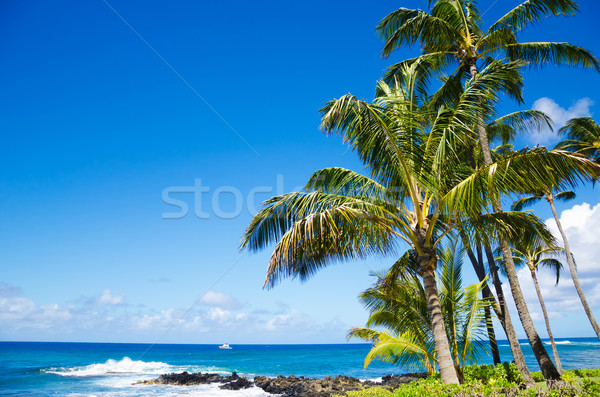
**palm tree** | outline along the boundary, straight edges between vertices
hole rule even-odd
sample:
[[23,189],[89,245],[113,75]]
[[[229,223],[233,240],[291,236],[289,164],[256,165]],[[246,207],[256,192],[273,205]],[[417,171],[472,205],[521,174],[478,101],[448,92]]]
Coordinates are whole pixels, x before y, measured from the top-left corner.
[[486,101],[478,101],[481,91],[478,87],[503,78],[492,65],[466,84],[454,108],[444,107],[434,111],[427,107],[416,90],[418,66],[407,66],[392,86],[380,82],[374,103],[361,101],[350,95],[329,102],[322,110],[322,129],[329,133],[341,133],[344,141],[353,147],[370,171],[372,178],[342,168],[328,168],[315,172],[308,182],[304,192],[289,193],[269,199],[248,226],[241,242],[242,249],[260,250],[272,243],[276,244],[269,263],[265,285],[271,287],[284,277],[298,277],[304,281],[321,268],[333,262],[364,257],[371,254],[383,256],[394,255],[400,242],[405,242],[415,251],[419,274],[427,299],[428,312],[432,326],[435,351],[442,381],[446,383],[457,383],[458,379],[453,362],[436,284],[437,248],[447,234],[459,225],[468,232],[476,230],[511,237],[519,230],[531,228],[552,238],[533,215],[520,212],[484,213],[483,209],[490,200],[490,195],[527,191],[540,187],[538,179],[524,178],[518,169],[533,168],[542,178],[549,178],[549,173],[556,174],[560,181],[576,169],[580,176],[587,177],[596,170],[586,160],[568,152],[556,152],[538,149],[509,156],[492,165],[474,170],[464,164],[455,154],[461,138],[471,134],[472,109],[486,105]]
[[537,271],[539,271],[540,267],[544,267],[552,271],[556,274],[556,284],[558,284],[561,271],[563,267],[562,262],[555,257],[563,252],[562,248],[555,247],[546,247],[538,241],[527,240],[519,239],[512,248],[514,261],[516,266],[524,265],[529,269],[542,310],[548,334],[550,340],[557,369],[562,375],[563,371],[555,341],[552,333],[546,308],[541,292],[537,278]]
[[600,163],[600,126],[590,117],[571,118],[564,127],[560,128],[559,132],[567,135],[568,140],[561,142],[559,146],[585,155],[594,159],[595,161]]
[[570,200],[575,198],[575,193],[572,191],[563,191],[553,195],[553,188],[547,188],[531,196],[522,198],[513,204],[513,209],[519,211],[527,207],[544,198],[550,205],[555,221],[564,243],[564,247],[571,276],[576,290],[584,308],[584,310],[598,338],[600,339],[600,328],[597,323],[587,301],[578,279],[574,258],[571,252],[567,237],[564,231],[554,204],[555,200],[565,201]]
[[[365,328],[352,328],[347,335],[373,341],[374,345],[365,359],[365,369],[374,358],[400,365],[412,371],[426,370],[429,374],[435,370],[435,356],[431,326],[428,315],[426,296],[415,270],[416,266],[414,251],[409,251],[394,266],[386,276],[379,276],[375,285],[360,294],[360,299],[371,312]],[[486,328],[485,308],[489,308],[492,302],[478,297],[486,281],[462,288],[462,259],[465,251],[452,242],[450,247],[440,253],[441,261],[439,286],[441,307],[447,325],[446,330],[455,367],[461,379],[463,379],[464,365],[478,361],[485,345],[484,340]],[[402,267],[402,276],[395,270],[398,265]],[[370,327],[385,327],[384,332]]]
[[[383,52],[384,57],[403,45],[421,44],[423,53],[418,59],[425,60],[433,71],[443,69],[452,62],[458,62],[458,66],[447,81],[456,85],[469,75],[472,80],[479,72],[478,62],[485,66],[498,60],[525,61],[532,66],[539,66],[549,63],[575,65],[600,69],[599,61],[585,49],[568,43],[537,42],[531,43],[520,43],[517,39],[517,33],[524,28],[552,15],[572,15],[579,10],[573,0],[528,0],[513,9],[485,30],[480,27],[481,16],[473,0],[436,0],[428,2],[432,12],[402,8],[395,11],[384,18],[376,28],[385,41]],[[519,316],[545,379],[556,379],[560,377],[543,346],[529,314],[516,274],[508,242],[504,239],[500,241],[508,278]],[[485,166],[493,163],[482,113],[476,126]],[[506,92],[517,100],[522,101],[517,84],[507,84]],[[386,78],[391,78],[404,64],[413,62],[417,59],[411,59],[389,67]],[[491,204],[495,212],[503,211],[498,198]]]

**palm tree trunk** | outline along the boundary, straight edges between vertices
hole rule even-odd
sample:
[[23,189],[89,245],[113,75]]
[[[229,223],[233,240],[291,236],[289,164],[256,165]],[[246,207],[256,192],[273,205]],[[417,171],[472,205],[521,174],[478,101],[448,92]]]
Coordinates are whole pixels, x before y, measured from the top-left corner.
[[500,321],[504,328],[513,356],[515,364],[521,375],[524,379],[527,386],[532,386],[536,384],[525,362],[524,356],[510,316],[510,314],[506,305],[506,301],[502,287],[502,284],[498,276],[498,269],[495,263],[494,256],[489,242],[484,241],[484,246],[492,279],[496,292],[500,306],[500,310],[496,312]]
[[429,314],[431,321],[434,340],[436,356],[442,382],[447,384],[452,383],[458,384],[459,382],[454,363],[452,359],[440,304],[438,291],[436,286],[435,273],[434,269],[432,265],[435,259],[429,259],[426,257],[419,257],[419,263],[423,280],[424,290],[426,295]]
[[[484,316],[485,314],[487,332],[493,359],[494,365],[501,364],[499,352],[490,310],[488,305],[484,310]],[[482,275],[485,275],[484,265],[482,252],[481,245],[478,241],[477,246],[477,267],[483,270]],[[482,296],[487,299],[492,300],[495,306],[497,303],[486,281],[485,290],[487,290],[485,293],[482,289]]]
[[547,195],[546,198],[550,205],[558,228],[563,240],[570,272],[574,284],[585,311],[594,330],[598,338],[600,339],[600,329],[596,321],[588,304],[578,279],[575,266],[568,242],[567,238],[560,221],[554,204],[554,200],[551,196]]
[[546,309],[539,286],[536,275],[535,270],[530,268],[531,274],[539,301],[541,306],[545,321],[548,334],[550,339],[554,357],[556,365],[558,372],[562,375],[563,371],[561,363],[559,357],[556,345],[551,331],[548,315]]
[[[485,271],[483,265],[483,259],[481,256],[481,249],[478,243],[477,249],[478,253],[478,257],[476,258],[464,233],[461,230],[460,234],[464,247],[480,282],[485,281]],[[500,357],[493,324],[489,307],[486,306],[484,313],[486,322],[488,337],[492,354],[494,365],[501,364],[501,360]],[[486,282],[483,287],[482,292],[482,297],[493,302],[492,305],[496,311],[497,302]],[[501,320],[501,324],[504,329],[504,324]],[[497,310],[498,315],[499,310]]]
[[[556,369],[542,343],[533,323],[524,299],[512,257],[512,254],[506,239],[501,238],[500,242],[507,275],[512,293],[517,309],[518,314],[530,344],[532,348],[545,379],[550,380],[560,379],[560,375]],[[477,118],[477,130],[485,165],[491,165],[492,161],[487,134],[484,123],[483,115],[479,114]],[[495,212],[502,212],[501,204],[499,199],[494,199],[492,203],[492,207]],[[476,59],[473,58],[470,68],[472,78],[477,74]]]
[[[485,306],[484,313],[486,321],[487,332],[494,365],[500,364],[501,362],[493,324],[491,314],[489,307]],[[489,300],[493,299],[493,296],[488,295],[492,292],[488,288],[486,293],[482,292],[482,297]]]
[[543,375],[546,380],[555,380],[560,379],[560,375],[551,360],[536,330],[530,315],[524,298],[522,292],[508,243],[502,238],[500,242],[505,264],[505,268],[509,282],[514,301],[517,308],[518,314],[529,342],[540,367]]

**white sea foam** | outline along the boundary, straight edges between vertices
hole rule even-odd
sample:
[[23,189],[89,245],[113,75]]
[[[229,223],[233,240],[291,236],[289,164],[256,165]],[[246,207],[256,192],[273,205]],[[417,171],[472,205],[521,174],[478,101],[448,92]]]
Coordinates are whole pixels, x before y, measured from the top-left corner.
[[[191,386],[172,386],[150,385],[129,385],[124,386],[116,385],[112,386],[118,390],[98,392],[92,394],[97,397],[154,397],[158,396],[165,397],[178,397],[182,395],[189,397],[228,397],[232,396],[239,397],[260,397],[267,396],[274,397],[279,395],[270,394],[255,386],[250,388],[236,391],[223,390],[218,388],[218,384]],[[71,393],[67,397],[89,397],[89,394]]]
[[[555,341],[555,344],[558,345],[567,345],[572,343],[569,341]],[[545,341],[544,344],[550,346],[551,344],[551,342],[549,341]]]
[[158,396],[175,397],[184,394],[189,397],[223,397],[232,396],[247,397],[274,396],[255,386],[248,389],[236,391],[221,390],[218,384],[191,386],[175,386],[134,384],[140,380],[150,379],[160,374],[172,372],[204,372],[219,373],[226,376],[232,372],[216,367],[192,367],[176,366],[161,362],[155,362],[133,361],[128,356],[120,360],[108,360],[104,363],[97,363],[84,366],[70,367],[60,367],[48,368],[42,372],[66,377],[83,378],[96,378],[93,383],[107,390],[95,392],[91,395],[87,393],[72,393],[67,396],[74,397],[92,396],[99,397],[151,397]]
[[109,359],[104,363],[96,363],[84,366],[72,367],[60,367],[48,368],[43,372],[69,377],[88,377],[109,375],[130,374],[160,374],[168,372],[173,372],[173,367],[167,363],[159,362],[151,362],[137,361],[131,360],[128,356],[120,360]]
[[96,377],[116,375],[126,375],[130,374],[141,375],[158,375],[166,373],[187,371],[190,372],[206,372],[217,373],[221,375],[228,375],[232,371],[225,369],[216,367],[208,366],[203,367],[199,366],[176,366],[161,362],[151,362],[137,361],[131,360],[128,356],[120,360],[109,359],[104,363],[96,363],[84,366],[68,367],[54,367],[45,369],[42,372],[68,377]]

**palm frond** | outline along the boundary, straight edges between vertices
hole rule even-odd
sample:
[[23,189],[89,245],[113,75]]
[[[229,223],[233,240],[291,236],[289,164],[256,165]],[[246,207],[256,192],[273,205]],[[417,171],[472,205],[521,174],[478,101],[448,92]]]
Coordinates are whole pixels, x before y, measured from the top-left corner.
[[572,0],[527,0],[517,6],[502,17],[489,28],[487,32],[493,32],[503,28],[507,28],[514,31],[518,31],[547,17],[561,15],[574,15],[578,10],[578,6],[576,2]]
[[433,16],[423,10],[413,9],[401,8],[387,15],[376,27],[376,31],[384,41],[384,45],[382,53],[385,59],[395,50],[403,45],[413,46],[418,42],[430,52],[439,51],[439,47],[444,45],[448,40],[453,41],[460,39],[460,31],[455,26],[451,26],[445,19]]
[[439,203],[450,213],[460,210],[464,213],[473,214],[481,213],[483,207],[493,199],[498,199],[501,194],[509,195],[538,193],[546,191],[549,186],[553,186],[558,190],[574,187],[584,181],[593,181],[600,176],[600,166],[584,156],[561,150],[556,150],[549,151],[544,148],[533,148],[520,151],[499,159],[494,163],[478,169],[451,189]]
[[503,116],[489,123],[486,127],[488,133],[488,137],[492,139],[501,138],[503,144],[513,140],[518,133],[540,131],[544,128],[552,129],[552,119],[543,112],[535,110],[526,110],[511,113]]
[[375,359],[398,365],[410,371],[421,372],[425,370],[430,373],[434,371],[435,354],[432,346],[425,348],[415,341],[412,335],[409,332],[398,335],[391,335],[385,332],[380,332],[377,336],[377,340],[365,359],[364,364],[365,368]]
[[571,118],[559,131],[560,134],[567,134],[568,140],[560,143],[559,147],[578,152],[593,158],[598,162],[600,159],[600,126],[590,117]]
[[478,216],[473,216],[457,225],[470,234],[486,235],[490,243],[498,241],[502,238],[509,240],[513,240],[518,238],[527,239],[540,242],[552,246],[555,242],[555,238],[543,221],[533,214],[528,212],[512,211],[497,212],[482,214]]
[[587,50],[581,47],[567,43],[539,42],[533,42],[531,43],[520,43],[508,44],[502,48],[505,52],[508,59],[513,61],[518,60],[525,60],[533,67],[548,64],[563,64],[573,66],[578,66],[588,68],[593,68],[600,71],[600,63],[596,57]]
[[485,53],[488,51],[504,47],[505,45],[518,43],[515,33],[511,29],[507,28],[499,28],[483,36],[477,43],[476,48],[480,53]]
[[560,278],[560,274],[563,269],[563,265],[561,261],[555,258],[542,258],[538,263],[538,268],[543,267],[553,271],[556,275],[556,284],[558,284]]
[[574,199],[576,196],[575,192],[571,191],[564,191],[556,194],[554,197],[555,200],[563,201],[565,202]]
[[332,167],[316,171],[309,179],[305,187],[306,191],[314,191],[344,196],[359,197],[369,200],[393,201],[398,198],[398,192],[391,191],[382,185],[370,178],[348,169],[337,167]]
[[369,104],[350,95],[347,95],[337,100],[331,101],[321,111],[323,115],[321,126],[322,130],[328,133],[337,133],[342,135],[344,142],[349,143],[357,152],[362,161],[370,167],[372,173],[381,183],[401,189],[411,182],[407,180],[413,166],[410,161],[404,161],[404,158],[418,159],[422,149],[417,145],[419,140],[418,129],[418,121],[413,118],[410,110],[413,105],[406,99],[402,99],[394,96],[394,106],[403,108],[407,112],[397,115],[397,119],[392,119],[393,114],[384,107],[390,103],[378,102],[382,106]]
[[511,206],[511,210],[516,211],[521,211],[533,205],[543,198],[542,197],[541,195],[534,195],[532,196],[524,197],[515,201]]

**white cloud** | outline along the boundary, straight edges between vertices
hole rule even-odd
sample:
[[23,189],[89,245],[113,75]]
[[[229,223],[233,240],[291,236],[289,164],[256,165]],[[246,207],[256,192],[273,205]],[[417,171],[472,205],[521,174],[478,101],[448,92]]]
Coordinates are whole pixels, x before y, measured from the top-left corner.
[[[562,211],[559,218],[566,235],[572,252],[577,263],[578,275],[592,277],[600,277],[600,266],[598,266],[598,258],[600,258],[600,203],[592,207],[589,203],[585,203],[578,205],[574,205],[572,208]],[[559,242],[562,243],[562,239],[559,233],[554,218],[546,219],[546,224],[556,237]],[[580,280],[583,285],[585,280]]]
[[226,321],[230,319],[230,312],[217,307],[213,307],[215,308],[210,308],[207,313],[208,314],[208,318],[213,321],[219,323],[223,323],[228,322]]
[[[558,131],[558,129],[565,125],[568,120],[575,117],[591,116],[590,107],[595,103],[589,98],[581,98],[574,103],[567,109],[562,107],[552,99],[547,97],[541,97],[532,104],[532,109],[541,111],[547,114],[554,122],[554,131]],[[556,142],[559,138],[556,133],[546,128],[539,132],[532,133],[528,135],[528,140],[534,144],[548,145]]]
[[[559,218],[566,234],[572,252],[576,259],[578,277],[586,298],[597,320],[600,321],[600,267],[598,263],[600,256],[600,203],[594,206],[584,203],[562,211]],[[542,268],[537,274],[538,281],[545,304],[549,314],[551,326],[555,336],[576,336],[575,333],[580,333],[580,336],[591,335],[593,331],[587,319],[583,313],[583,307],[574,287],[566,260],[563,260],[564,267],[557,286],[555,273]],[[518,276],[522,291],[532,318],[538,331],[543,338],[547,335],[540,305],[530,273],[526,267],[518,271]],[[510,305],[510,310],[515,326],[521,337],[519,321],[507,280],[503,286]],[[561,245],[562,240],[553,217],[544,221]]]
[[124,296],[123,295],[117,296],[112,295],[109,289],[107,288],[108,289],[104,289],[100,297],[96,300],[99,305],[117,305],[122,304],[124,300]]
[[145,330],[163,329],[176,323],[180,323],[182,314],[173,309],[165,309],[156,314],[146,314],[135,316],[131,316],[129,321],[132,327],[136,329]]
[[205,294],[199,302],[205,305],[216,307],[223,309],[227,309],[231,310],[233,309],[237,309],[241,307],[240,303],[234,298],[230,295],[219,292],[215,292],[209,289]]
[[44,305],[37,305],[29,299],[19,296],[11,296],[13,297],[0,298],[0,321],[3,325],[3,327],[12,328],[17,330],[25,327],[43,329],[50,328],[55,324],[62,324],[66,321],[72,318],[71,308],[67,306],[60,306],[56,304]]

